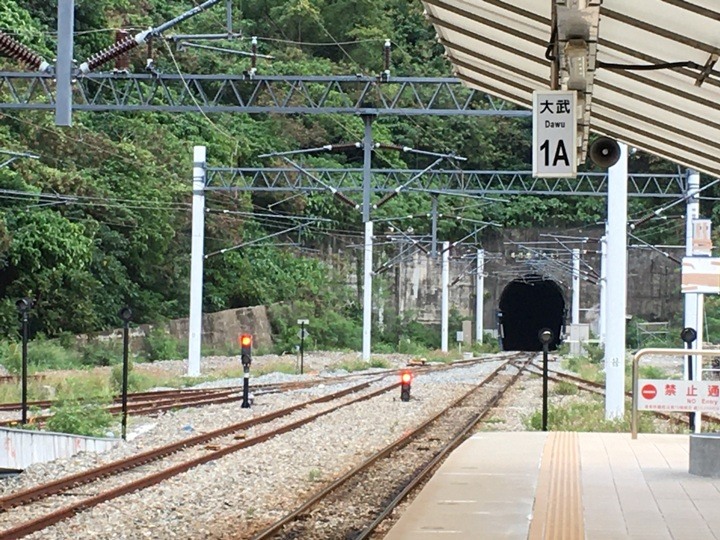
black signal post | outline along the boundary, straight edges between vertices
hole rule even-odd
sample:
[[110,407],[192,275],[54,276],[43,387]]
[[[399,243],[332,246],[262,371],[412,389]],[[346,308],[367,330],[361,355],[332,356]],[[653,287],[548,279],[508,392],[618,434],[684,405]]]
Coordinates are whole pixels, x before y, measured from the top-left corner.
[[305,325],[309,324],[309,319],[299,319],[297,321],[301,328],[299,332],[300,342],[300,374],[303,374],[304,365],[304,344],[305,338],[307,333],[305,329]]
[[250,408],[249,395],[249,385],[250,367],[252,360],[252,335],[248,334],[242,334],[239,339],[241,347],[241,360],[244,372],[243,385],[243,399],[241,408]]
[[22,330],[22,356],[21,360],[22,364],[21,371],[21,424],[25,425],[27,422],[27,389],[28,367],[28,353],[27,349],[28,341],[28,324],[29,312],[33,305],[32,299],[28,298],[22,298],[16,302],[16,306],[21,316]]
[[403,371],[401,374],[401,401],[405,401],[405,402],[410,400],[411,383],[413,377],[411,371]]
[[127,419],[127,404],[128,384],[129,362],[129,323],[132,317],[132,312],[130,308],[126,306],[118,311],[118,315],[123,322],[123,363],[122,386],[122,417],[121,421],[122,431],[122,438],[126,441]]
[[[697,333],[695,329],[690,327],[686,327],[681,332],[680,337],[685,344],[687,349],[692,349],[692,344],[697,338]],[[694,373],[692,355],[687,355],[687,366],[688,380],[694,380]],[[689,414],[689,427],[690,431],[695,431],[695,413],[691,412]]]
[[547,328],[539,330],[538,338],[542,345],[543,351],[543,394],[542,417],[542,430],[547,432],[548,404],[547,402],[548,398],[548,359],[549,345],[553,338],[553,334],[551,330]]

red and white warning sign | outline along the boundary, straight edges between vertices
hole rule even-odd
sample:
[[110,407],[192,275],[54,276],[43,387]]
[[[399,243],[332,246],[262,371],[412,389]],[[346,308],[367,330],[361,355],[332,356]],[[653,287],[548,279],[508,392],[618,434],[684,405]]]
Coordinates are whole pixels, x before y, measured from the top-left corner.
[[650,400],[654,399],[657,395],[657,386],[651,383],[643,385],[641,389],[641,394],[645,399]]
[[639,379],[638,386],[640,390],[638,398],[638,410],[669,411],[708,412],[720,412],[720,381],[695,381]]

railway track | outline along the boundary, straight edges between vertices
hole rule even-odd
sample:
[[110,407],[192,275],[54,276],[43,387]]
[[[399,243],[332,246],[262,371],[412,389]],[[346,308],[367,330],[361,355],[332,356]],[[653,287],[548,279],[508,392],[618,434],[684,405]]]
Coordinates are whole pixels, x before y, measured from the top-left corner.
[[[159,483],[180,473],[301,427],[343,407],[378,396],[397,388],[400,382],[394,381],[374,391],[368,387],[390,375],[397,377],[397,369],[385,373],[379,373],[370,381],[365,381],[341,392],[320,398],[205,434],[200,435],[145,453],[9,495],[0,499],[0,530],[0,539],[19,538],[46,528],[98,504]],[[247,430],[253,426],[260,426],[294,413],[306,415],[255,437],[247,437]],[[301,411],[311,406],[340,399],[346,394],[363,393],[350,401],[344,400],[338,407],[331,406],[319,412]],[[466,361],[455,365],[443,366],[426,366],[414,368],[416,373],[466,367],[474,362]]]
[[[414,488],[427,479],[436,466],[460,443],[489,412],[522,373],[523,367],[518,368],[508,359],[489,374],[483,381],[433,417],[378,452],[311,497],[291,513],[252,536],[253,540],[283,539],[326,540],[341,538],[365,539],[370,537],[378,526]],[[235,538],[247,538],[246,532]]]
[[[353,399],[343,402],[275,428],[255,437],[245,438],[244,430],[262,425],[303,410],[313,405],[329,403],[370,388],[377,378],[319,398],[204,434],[187,439],[90,470],[31,488],[0,498],[0,526],[7,527],[0,534],[2,540],[19,538],[44,529],[77,513],[128,493],[154,485],[199,465],[210,462],[247,447],[264,442],[270,438],[298,428],[340,408],[381,395],[397,387],[399,383],[384,385],[379,389],[366,392]],[[38,516],[17,525],[17,518],[12,515],[12,509],[22,506],[25,513],[30,505],[37,507]],[[143,472],[132,474],[133,469],[163,460],[173,456],[172,463],[151,473]],[[64,502],[73,498],[78,500],[48,513],[43,509],[55,505],[48,500],[59,495]],[[83,495],[68,490],[83,486]],[[109,486],[102,486],[108,479],[112,480]],[[93,493],[91,485],[96,485]]]
[[[242,387],[237,387],[206,389],[188,389],[142,392],[128,394],[128,414],[145,415],[151,416],[182,407],[199,407],[207,405],[229,403],[242,400]],[[320,378],[307,381],[296,381],[267,384],[252,384],[251,389],[253,396],[257,396],[312,387],[327,383],[329,379]],[[475,358],[444,365],[423,365],[411,366],[416,372],[423,373],[432,370],[440,370],[496,360],[492,358]],[[35,410],[49,410],[59,400],[28,401],[28,407]],[[41,412],[29,415],[28,422],[42,426],[52,415]],[[105,408],[111,413],[116,415],[122,411],[121,396],[115,396],[112,403]],[[351,381],[360,378],[367,378],[366,374],[351,373],[332,378],[333,383],[340,380]],[[0,403],[0,412],[21,411],[22,403]],[[0,427],[12,427],[19,425],[19,419],[0,420]],[[393,376],[398,370],[393,368],[376,372],[380,375]]]
[[[569,382],[575,385],[578,389],[604,396],[605,394],[605,384],[585,379],[581,377],[556,370],[548,368],[548,380],[556,382]],[[671,414],[658,411],[648,411],[657,417],[675,424],[689,426],[689,421],[687,417],[687,413],[679,413]],[[702,417],[704,421],[720,424],[720,418],[707,413],[703,413]],[[542,376],[542,366],[533,365],[528,367],[528,372]],[[632,398],[632,392],[628,391],[624,394],[628,398]]]

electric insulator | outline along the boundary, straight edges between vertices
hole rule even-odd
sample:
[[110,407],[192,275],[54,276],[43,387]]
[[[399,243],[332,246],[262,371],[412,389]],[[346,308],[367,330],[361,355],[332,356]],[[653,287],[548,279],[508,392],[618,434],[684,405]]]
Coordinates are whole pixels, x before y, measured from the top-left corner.
[[[115,63],[115,69],[118,71],[128,71],[130,66],[129,63],[129,57],[126,55],[122,55],[117,57]],[[115,38],[115,43],[120,43],[130,35],[127,31],[121,29],[116,31]]]
[[12,37],[5,33],[0,31],[0,53],[19,61],[36,70],[40,70],[44,65],[47,66],[47,63],[38,55],[25,46],[18,42]]
[[139,44],[135,36],[128,36],[128,37],[97,53],[88,59],[83,66],[83,71],[90,71],[130,51]]

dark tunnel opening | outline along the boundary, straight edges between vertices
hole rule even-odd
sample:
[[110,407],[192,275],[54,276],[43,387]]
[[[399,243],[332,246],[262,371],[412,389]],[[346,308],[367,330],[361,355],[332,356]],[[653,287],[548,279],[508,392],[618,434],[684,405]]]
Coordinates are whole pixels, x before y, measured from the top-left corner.
[[549,350],[555,350],[560,343],[560,336],[564,325],[565,309],[565,302],[561,288],[556,282],[538,275],[530,274],[514,280],[507,285],[500,296],[498,317],[499,317],[500,344],[503,351],[542,351],[542,346],[538,338],[539,331],[544,328],[549,328],[553,334],[553,340],[549,346]]

